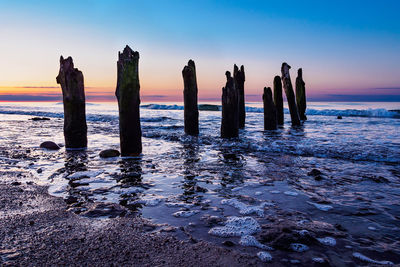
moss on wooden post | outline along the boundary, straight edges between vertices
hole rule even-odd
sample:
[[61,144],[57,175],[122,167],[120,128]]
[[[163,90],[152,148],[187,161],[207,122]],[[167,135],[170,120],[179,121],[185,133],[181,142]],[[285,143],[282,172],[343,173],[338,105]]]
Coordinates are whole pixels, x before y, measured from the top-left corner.
[[282,75],[282,79],[283,85],[288,103],[291,119],[292,126],[297,126],[301,125],[300,119],[298,113],[295,97],[292,84],[291,82],[290,75],[289,71],[291,67],[285,62],[282,65],[281,69]]
[[237,90],[235,86],[235,81],[228,70],[225,74],[227,79],[226,85],[222,89],[222,110],[221,133],[221,138],[227,138],[238,137],[239,128],[238,111],[238,94]]
[[87,130],[85,106],[84,78],[82,72],[75,68],[71,57],[64,59],[61,55],[60,60],[60,68],[58,76],[56,78],[57,83],[61,85],[63,95],[64,115],[64,130],[65,146],[67,150],[74,150],[85,149],[87,146]]
[[275,108],[276,106],[277,118],[277,124],[279,125],[283,125],[284,123],[284,112],[283,103],[282,88],[282,84],[281,77],[279,76],[275,76],[274,79],[273,83],[274,95],[273,93]]
[[189,60],[188,65],[183,68],[182,73],[183,78],[184,82],[184,92],[183,90],[184,98],[184,125],[185,133],[189,135],[199,135],[199,126],[198,95],[198,91],[195,64],[193,60]]
[[133,50],[128,46],[126,46],[121,54],[119,51],[119,58],[117,64],[117,81],[116,96],[118,100],[119,114],[119,124],[120,138],[121,156],[127,157],[140,155],[142,151],[142,142],[141,137],[142,135],[140,121],[140,94],[139,71],[138,67],[139,63],[139,53]]
[[269,87],[264,87],[263,99],[264,115],[264,130],[273,130],[277,129],[277,115],[275,105],[273,101],[272,92],[271,88]]

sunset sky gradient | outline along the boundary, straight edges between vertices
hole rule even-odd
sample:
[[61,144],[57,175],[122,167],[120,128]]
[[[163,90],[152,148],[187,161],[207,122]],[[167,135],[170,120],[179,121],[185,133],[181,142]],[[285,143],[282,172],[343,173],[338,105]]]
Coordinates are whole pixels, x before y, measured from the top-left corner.
[[127,44],[140,53],[140,72],[141,94],[145,101],[182,100],[183,83],[181,71],[190,58],[196,62],[200,101],[219,100],[225,81],[225,70],[233,70],[233,64],[244,65],[246,72],[246,98],[251,101],[260,101],[263,86],[272,86],[273,77],[280,74],[280,65],[285,61],[292,65],[291,74],[294,83],[298,67],[303,68],[308,98],[312,100],[340,101],[400,101],[400,21],[398,17],[400,1],[172,1],[4,1],[0,0],[0,15],[2,25],[0,29],[0,101],[59,100],[61,91],[55,79],[58,73],[60,55],[73,57],[75,66],[83,72],[85,79],[85,88],[88,101],[113,100],[116,83],[116,64],[118,52]]

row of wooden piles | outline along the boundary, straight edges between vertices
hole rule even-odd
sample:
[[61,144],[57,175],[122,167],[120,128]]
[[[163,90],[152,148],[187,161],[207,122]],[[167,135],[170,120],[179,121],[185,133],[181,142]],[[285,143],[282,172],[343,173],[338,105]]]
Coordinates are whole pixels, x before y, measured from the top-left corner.
[[[118,101],[119,113],[119,125],[121,156],[136,156],[142,153],[140,114],[139,53],[126,46],[123,52],[119,52],[117,64],[117,78],[116,97]],[[61,85],[63,95],[64,111],[64,129],[65,145],[68,150],[79,150],[87,147],[87,130],[85,106],[84,80],[82,72],[75,68],[71,56],[65,59],[61,56],[59,73],[57,77],[57,83]],[[263,96],[264,110],[264,130],[273,130],[284,123],[283,107],[282,84],[288,101],[292,125],[297,126],[306,119],[305,112],[306,107],[305,84],[302,77],[302,69],[298,69],[298,76],[296,80],[296,97],[294,93],[289,72],[290,66],[284,62],[281,69],[282,77],[276,76],[273,83],[274,96],[270,87],[265,87]],[[234,64],[233,78],[229,70],[225,74],[227,79],[226,84],[222,89],[222,109],[221,138],[231,138],[239,136],[239,129],[245,127],[245,96],[244,91],[245,73],[243,64],[240,68]],[[193,60],[189,60],[188,64],[182,70],[184,85],[184,125],[185,133],[189,135],[199,135],[198,89],[195,64]]]

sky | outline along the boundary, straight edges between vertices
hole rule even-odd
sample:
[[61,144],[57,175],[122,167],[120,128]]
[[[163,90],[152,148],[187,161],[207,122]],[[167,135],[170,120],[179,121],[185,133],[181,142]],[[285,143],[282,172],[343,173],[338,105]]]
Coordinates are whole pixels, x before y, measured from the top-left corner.
[[260,101],[264,86],[271,86],[275,75],[279,75],[282,61],[292,66],[291,75],[294,84],[298,68],[302,67],[308,99],[316,101],[400,101],[400,21],[398,17],[400,2],[396,0],[368,1],[290,1],[212,1],[204,0],[190,1],[161,0],[125,1],[117,0],[103,1],[99,0],[39,1],[0,0],[0,101],[57,101],[61,99],[61,88],[56,82],[60,56],[72,56],[76,67],[84,73],[87,101],[115,101],[114,93],[116,85],[118,52],[128,45],[140,54],[139,71],[142,101],[181,101],[183,89],[182,70],[189,59],[194,59],[196,66],[200,101],[220,101],[222,88],[226,81],[225,70],[233,71],[233,64],[245,66],[246,75],[245,92],[247,101]]

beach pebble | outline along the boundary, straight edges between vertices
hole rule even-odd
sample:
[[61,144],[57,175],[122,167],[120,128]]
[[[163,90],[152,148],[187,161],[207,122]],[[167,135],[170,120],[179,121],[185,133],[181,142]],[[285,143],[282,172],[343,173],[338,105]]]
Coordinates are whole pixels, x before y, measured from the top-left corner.
[[322,211],[328,211],[333,208],[332,206],[328,205],[315,203],[313,202],[307,201],[308,204],[312,205],[318,209]]
[[271,254],[267,252],[263,251],[261,251],[257,253],[258,258],[263,262],[269,262],[273,260],[271,259],[273,259]]
[[393,265],[393,262],[389,261],[377,261],[370,258],[360,253],[356,252],[355,252],[351,255],[356,258],[362,261],[374,264],[383,265]]
[[118,150],[112,149],[108,149],[101,151],[99,154],[100,157],[103,158],[117,157],[121,154],[120,153]]
[[59,150],[60,148],[57,144],[51,141],[46,141],[40,144],[40,148],[44,148],[50,150]]
[[296,196],[299,194],[297,192],[291,191],[285,191],[284,194],[290,196]]
[[298,252],[303,252],[308,250],[309,248],[308,246],[300,243],[294,243],[290,244],[290,247],[293,251]]
[[180,211],[173,213],[173,216],[178,217],[185,218],[190,217],[200,212],[196,210],[191,210],[193,211]]
[[313,259],[312,257],[312,261],[318,263],[323,263],[326,261],[322,258],[318,257],[314,257]]
[[208,233],[215,236],[224,237],[231,237],[236,236],[251,235],[261,231],[261,227],[255,219],[251,217],[242,217],[230,216],[226,221],[224,226],[215,227],[210,229]]
[[336,240],[334,238],[330,237],[326,237],[322,238],[317,238],[317,239],[321,244],[329,246],[335,246],[336,244]]
[[240,245],[244,246],[248,246],[255,247],[266,250],[272,250],[274,249],[261,243],[253,236],[249,235],[245,235],[243,236],[242,236],[239,242]]
[[272,194],[280,194],[281,192],[277,190],[273,190],[269,192]]

